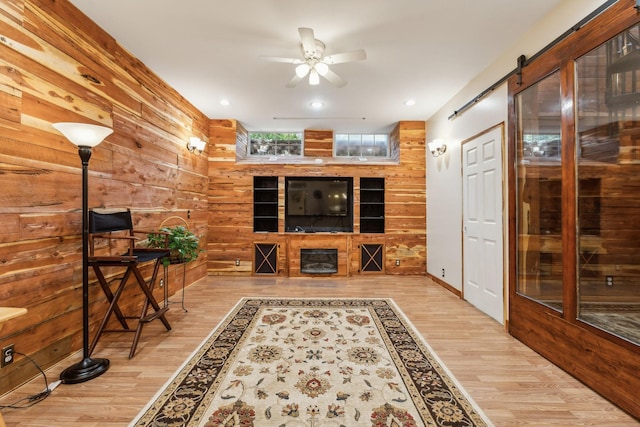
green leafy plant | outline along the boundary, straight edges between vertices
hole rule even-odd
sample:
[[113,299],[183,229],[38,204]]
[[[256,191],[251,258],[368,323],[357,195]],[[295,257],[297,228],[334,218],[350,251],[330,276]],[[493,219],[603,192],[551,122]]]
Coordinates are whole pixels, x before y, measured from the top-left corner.
[[199,248],[199,237],[190,231],[185,227],[180,225],[178,226],[160,228],[159,233],[150,233],[148,236],[148,246],[154,248],[165,248],[165,240],[168,244],[168,248],[171,252],[170,258],[164,258],[162,261],[165,266],[172,264],[189,262],[195,260],[203,250]]

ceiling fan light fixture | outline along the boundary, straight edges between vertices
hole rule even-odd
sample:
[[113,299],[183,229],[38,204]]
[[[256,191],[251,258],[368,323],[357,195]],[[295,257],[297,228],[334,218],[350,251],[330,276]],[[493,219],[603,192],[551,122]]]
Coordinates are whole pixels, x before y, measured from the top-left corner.
[[320,81],[319,75],[318,72],[317,73],[315,69],[312,69],[309,74],[309,84],[312,85],[318,85]]
[[324,76],[328,73],[329,69],[328,65],[322,62],[319,62],[315,64],[314,68],[315,70],[320,76]]
[[307,63],[304,63],[299,65],[295,68],[295,72],[298,77],[302,78],[306,76],[309,72],[311,68]]
[[321,76],[330,83],[339,88],[344,86],[348,83],[331,69],[331,65],[367,59],[366,52],[362,49],[339,53],[325,56],[325,45],[322,41],[315,38],[313,29],[301,27],[298,28],[302,58],[276,57],[263,56],[262,58],[271,62],[279,62],[293,64],[295,67],[295,72],[292,78],[288,82],[284,87],[293,88],[309,74],[308,81],[310,85],[319,85]]

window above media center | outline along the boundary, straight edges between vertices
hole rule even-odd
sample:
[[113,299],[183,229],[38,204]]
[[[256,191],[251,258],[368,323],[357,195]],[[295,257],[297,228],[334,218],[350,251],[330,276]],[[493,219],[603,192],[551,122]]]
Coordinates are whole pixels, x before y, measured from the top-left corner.
[[333,150],[334,148],[334,156],[339,157],[353,157],[361,159],[372,158],[387,158],[389,151],[389,136],[386,134],[347,133],[336,133],[334,137]]
[[302,156],[303,150],[303,132],[249,132],[249,144],[248,148],[250,156]]
[[307,129],[302,132],[254,131],[246,130],[241,124],[237,123],[236,131],[235,162],[245,164],[251,164],[314,165],[318,166],[329,165],[396,165],[400,163],[400,146],[399,135],[402,131],[399,125],[390,134],[378,133],[335,133],[329,129]]

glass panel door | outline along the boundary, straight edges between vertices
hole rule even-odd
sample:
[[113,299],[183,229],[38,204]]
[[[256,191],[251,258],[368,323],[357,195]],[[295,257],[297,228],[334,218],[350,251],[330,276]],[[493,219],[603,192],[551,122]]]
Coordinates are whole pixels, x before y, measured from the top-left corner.
[[517,219],[518,250],[517,255],[517,292],[558,310],[562,311],[562,249],[561,192],[562,188],[561,173],[561,126],[560,73],[556,72],[516,95],[516,129]]
[[578,287],[579,293],[578,318],[613,334],[636,343],[640,343],[640,229],[639,225],[640,206],[640,26],[636,24],[577,60],[576,69],[578,168]]

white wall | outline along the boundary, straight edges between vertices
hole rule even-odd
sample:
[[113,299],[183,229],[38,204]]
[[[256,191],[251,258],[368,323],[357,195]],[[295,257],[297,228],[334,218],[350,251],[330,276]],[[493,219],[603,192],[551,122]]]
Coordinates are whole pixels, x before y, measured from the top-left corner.
[[[427,150],[427,272],[445,282],[455,289],[462,290],[462,205],[461,142],[466,140],[500,123],[507,125],[507,88],[506,83],[455,119],[449,120],[450,115],[517,67],[517,58],[524,54],[528,59],[574,25],[606,2],[601,0],[561,0],[558,6],[482,73],[475,78],[440,110],[427,120],[427,142],[442,138],[447,146],[447,152],[436,159]],[[506,186],[506,166],[504,181]],[[446,274],[442,278],[443,267]],[[508,247],[505,240],[505,252]]]

